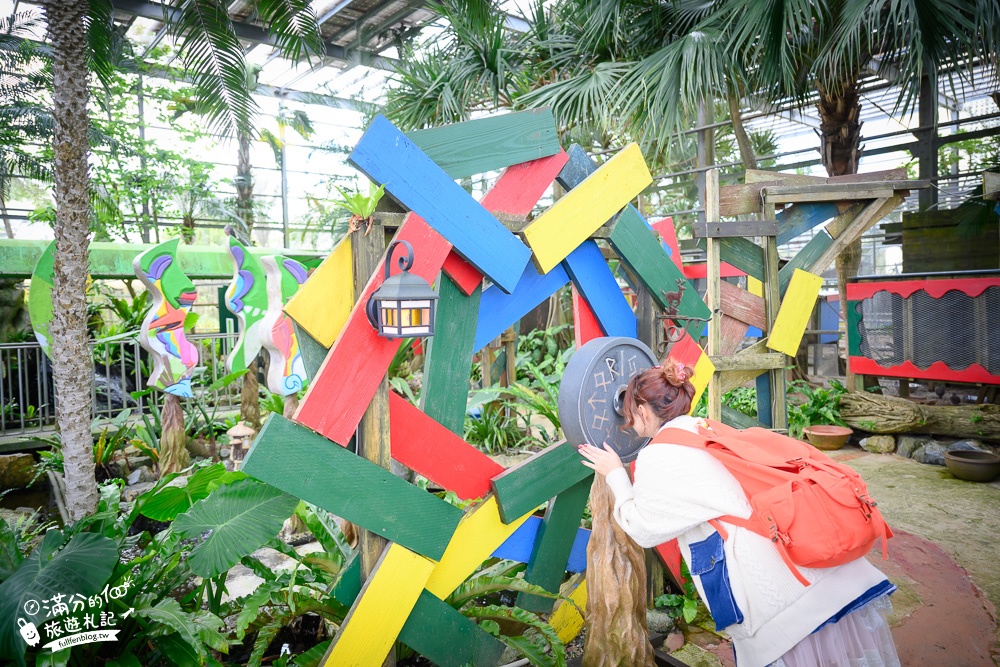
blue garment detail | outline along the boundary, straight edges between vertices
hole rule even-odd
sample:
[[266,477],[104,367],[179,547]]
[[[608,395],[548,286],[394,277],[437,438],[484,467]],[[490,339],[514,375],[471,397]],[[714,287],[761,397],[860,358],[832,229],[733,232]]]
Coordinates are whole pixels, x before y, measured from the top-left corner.
[[703,541],[690,544],[691,560],[689,567],[691,574],[700,577],[707,603],[717,628],[721,629],[735,623],[743,623],[744,617],[733,598],[727,565],[725,561],[724,544],[722,537],[718,533],[714,533]]
[[828,619],[813,631],[813,634],[826,625],[836,623],[849,614],[863,607],[872,601],[880,597],[890,595],[897,591],[897,587],[886,579],[870,588],[853,601],[848,604]]

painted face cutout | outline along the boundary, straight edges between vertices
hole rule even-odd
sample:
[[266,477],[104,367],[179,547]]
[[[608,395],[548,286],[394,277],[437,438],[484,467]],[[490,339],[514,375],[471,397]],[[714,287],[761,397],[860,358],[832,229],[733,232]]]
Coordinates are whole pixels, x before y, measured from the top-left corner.
[[283,306],[295,293],[307,277],[305,267],[295,261],[279,255],[273,255],[260,258],[266,278],[268,303],[266,315],[260,320],[260,341],[270,358],[267,377],[267,386],[270,391],[285,396],[295,393],[302,388],[306,379],[304,364],[292,321],[282,310]]
[[261,321],[267,313],[268,300],[265,275],[260,261],[254,256],[236,239],[229,238],[229,252],[234,266],[234,276],[226,292],[226,305],[237,318],[239,325],[239,336],[227,358],[226,366],[230,373],[245,369],[259,354],[261,347]]
[[144,320],[138,341],[150,354],[155,364],[147,385],[181,397],[193,397],[190,378],[199,361],[198,350],[186,337],[184,331],[184,321],[197,296],[195,287],[179,267],[176,257],[179,238],[159,244],[138,256],[133,261],[134,272],[153,296],[153,306]]

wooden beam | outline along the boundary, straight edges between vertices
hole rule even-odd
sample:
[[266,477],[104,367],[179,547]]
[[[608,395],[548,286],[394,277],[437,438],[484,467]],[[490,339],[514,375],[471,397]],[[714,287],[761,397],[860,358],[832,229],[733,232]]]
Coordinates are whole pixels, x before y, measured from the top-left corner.
[[890,197],[875,200],[866,207],[842,230],[836,230],[839,232],[833,241],[816,260],[811,263],[806,270],[811,273],[822,273],[836,258],[845,247],[857,239],[889,213],[903,202],[904,198],[901,194],[895,194]]
[[501,169],[524,162],[553,155],[561,151],[551,109],[545,108],[497,115],[427,129],[408,132],[406,136],[454,180]]
[[638,335],[636,317],[596,243],[589,239],[584,241],[568,255],[563,265],[575,288],[585,298],[590,310],[599,323],[603,334],[607,336],[622,336],[634,338]]
[[995,172],[983,171],[983,185],[984,199],[994,201],[1000,199],[1000,172]]
[[426,589],[439,598],[445,599],[481,566],[483,562],[528,520],[531,515],[530,510],[507,524],[502,521],[497,500],[491,496],[473,509],[466,513],[451,539],[445,552],[436,568],[427,581]]
[[[822,286],[823,280],[820,276],[800,270],[796,270],[790,281],[779,311],[770,331],[768,339],[768,347],[793,357],[797,354],[800,342],[816,304],[816,299]],[[784,359],[782,358],[780,367],[784,365]]]
[[423,217],[429,225],[446,238],[463,257],[506,292],[513,289],[531,255],[530,250],[514,236],[387,119],[379,114],[372,122],[348,158],[349,162],[376,183],[383,184],[394,199]]
[[247,474],[365,528],[377,531],[388,539],[430,558],[440,559],[463,515],[461,510],[395,476],[390,472],[333,443],[307,428],[276,414],[271,414],[244,460],[243,469]]
[[711,361],[715,366],[716,372],[747,371],[755,370],[761,371],[784,368],[786,361],[782,354],[764,353],[740,354],[727,357],[711,357]]
[[594,338],[600,337],[604,335],[600,325],[586,301],[580,294],[575,286],[572,286],[572,293],[574,320],[574,331],[575,345],[577,349]]
[[[536,515],[532,515],[491,554],[492,558],[506,559],[526,563],[530,561],[543,519]],[[566,566],[566,571],[572,573],[584,572],[587,568],[587,560],[586,551],[591,533],[588,529],[580,527],[577,530]]]
[[499,505],[501,517],[506,523],[532,511],[559,493],[592,476],[592,470],[582,465],[582,458],[577,449],[578,443],[568,443],[564,441],[547,448],[493,478],[492,486]]
[[533,261],[541,273],[548,272],[584,241],[607,220],[611,218],[651,183],[652,179],[638,145],[633,143],[624,148],[556,202],[523,230],[522,234],[533,252]]
[[[737,269],[763,282],[765,276],[764,257],[764,252],[760,246],[745,238],[726,238],[718,240],[720,256],[722,261],[731,265]],[[707,252],[707,239],[698,239],[696,246]]]
[[334,248],[329,255],[310,275],[306,282],[286,304],[283,311],[323,346],[329,349],[346,323],[355,302],[352,265],[352,248],[351,235],[347,234]]
[[[818,261],[835,242],[825,230],[819,230],[813,238],[787,263],[779,270],[778,281],[779,294],[783,296],[795,271],[799,269],[821,274],[825,267],[821,268]],[[815,267],[815,271],[810,270]]]
[[473,350],[480,350],[543,301],[569,282],[569,277],[561,264],[545,274],[540,274],[532,263],[528,263],[519,282],[510,293],[506,293],[494,284],[484,290],[481,300]]
[[584,625],[584,617],[582,613],[586,611],[587,593],[586,580],[582,580],[570,594],[567,600],[561,600],[549,619],[550,624],[564,643],[568,643],[579,634]]
[[498,664],[506,646],[459,611],[424,589],[420,594],[397,639],[439,667],[494,667]]
[[[721,420],[721,411],[722,395],[718,390],[718,356],[721,352],[722,342],[721,319],[722,315],[721,298],[721,240],[710,236],[706,238],[707,254],[707,280],[706,301],[711,313],[711,320],[709,324],[706,351],[715,367],[712,380],[708,387],[708,403],[707,410],[709,418],[717,421]],[[717,220],[719,216],[719,174],[717,169],[711,169],[705,175],[705,215],[707,220]]]
[[779,225],[777,220],[770,221],[747,221],[694,223],[694,238],[719,238],[742,237],[771,236],[777,236]]
[[726,281],[721,281],[721,312],[726,315],[763,331],[767,329],[766,310],[766,305],[763,298],[740,288]]

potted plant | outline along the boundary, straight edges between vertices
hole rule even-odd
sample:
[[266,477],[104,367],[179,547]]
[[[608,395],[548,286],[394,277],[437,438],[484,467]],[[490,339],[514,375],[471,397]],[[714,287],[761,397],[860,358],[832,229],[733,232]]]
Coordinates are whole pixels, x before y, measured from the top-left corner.
[[364,195],[359,192],[352,192],[339,187],[337,188],[343,198],[337,203],[352,214],[349,223],[349,234],[358,231],[364,226],[366,235],[370,232],[374,212],[384,193],[385,185],[377,186],[369,182],[369,195]]
[[795,381],[790,384],[791,392],[802,396],[805,400],[800,403],[792,403],[788,405],[789,434],[800,439],[804,434],[812,445],[820,449],[829,450],[839,449],[845,444],[853,432],[840,417],[839,410],[840,398],[847,389],[836,380],[832,380],[829,387],[814,387],[803,381]]

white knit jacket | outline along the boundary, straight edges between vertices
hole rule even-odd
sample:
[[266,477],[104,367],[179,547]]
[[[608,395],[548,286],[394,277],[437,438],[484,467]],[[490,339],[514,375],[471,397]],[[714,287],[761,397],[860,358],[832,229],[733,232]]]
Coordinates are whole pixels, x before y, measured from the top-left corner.
[[[728,533],[724,548],[733,597],[743,614],[744,622],[724,628],[733,639],[739,667],[762,667],[771,664],[836,613],[886,577],[863,558],[838,567],[817,569],[800,568],[801,574],[811,583],[807,588],[797,581],[771,542],[749,530],[722,522]],[[606,478],[615,498],[614,517],[624,531],[642,547],[650,548],[677,537],[685,561],[691,563],[690,544],[703,540],[715,531],[706,521],[725,515],[748,518],[752,509],[739,483],[720,462],[704,451],[681,445],[655,444],[641,450],[636,460],[634,484],[624,469],[615,469]],[[662,427],[678,427],[697,432],[695,418],[678,417]],[[705,594],[700,577],[692,577],[703,599]]]

